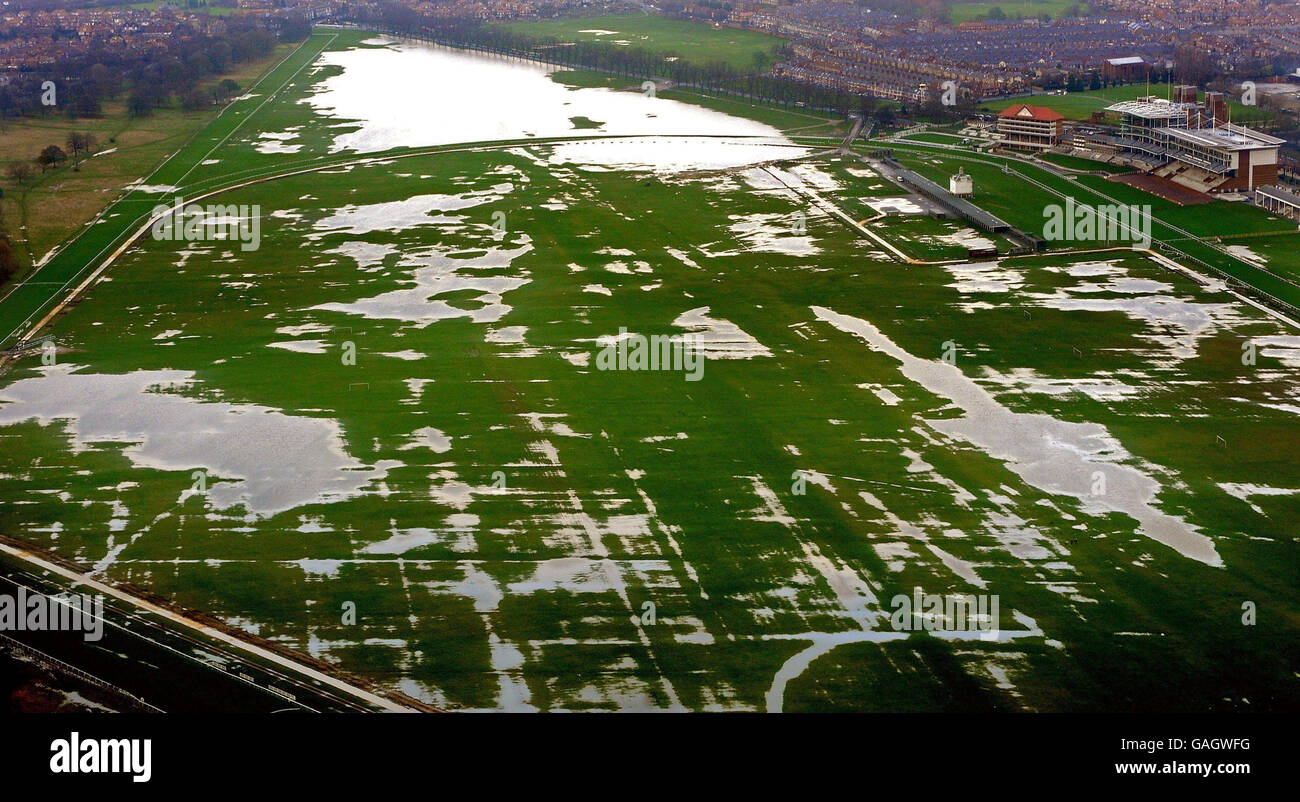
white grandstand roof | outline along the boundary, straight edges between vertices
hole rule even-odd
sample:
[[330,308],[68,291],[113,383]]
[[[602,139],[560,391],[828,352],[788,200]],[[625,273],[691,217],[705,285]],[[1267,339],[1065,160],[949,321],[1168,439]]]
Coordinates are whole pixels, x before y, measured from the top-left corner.
[[1230,124],[1224,124],[1214,128],[1192,129],[1169,129],[1168,133],[1172,137],[1203,146],[1232,151],[1276,148],[1286,141],[1247,128]]
[[1136,64],[1141,64],[1145,61],[1139,56],[1131,56],[1129,57],[1110,58],[1106,61],[1112,65],[1116,66]]
[[1147,119],[1166,119],[1186,115],[1188,109],[1195,108],[1196,104],[1178,103],[1159,98],[1149,97],[1131,101],[1123,101],[1107,107],[1106,111],[1115,111]]

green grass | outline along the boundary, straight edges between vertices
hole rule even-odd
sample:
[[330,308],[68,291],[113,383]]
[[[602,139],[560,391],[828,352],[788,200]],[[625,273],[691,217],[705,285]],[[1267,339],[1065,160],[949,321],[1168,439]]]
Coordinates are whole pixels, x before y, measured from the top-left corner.
[[947,186],[948,178],[962,168],[974,179],[975,193],[972,202],[1021,230],[1029,232],[1041,231],[1043,224],[1042,210],[1047,205],[1060,202],[1056,195],[1025,183],[1015,176],[1006,174],[995,164],[971,162],[924,151],[896,151],[895,155],[901,163],[943,186]]
[[1261,237],[1252,236],[1235,238],[1229,237],[1223,239],[1224,245],[1245,248],[1255,255],[1262,258],[1267,269],[1286,277],[1295,282],[1300,282],[1300,232],[1293,229],[1290,233]]
[[[98,142],[93,156],[39,174],[25,187],[5,176],[0,182],[5,195],[0,205],[24,266],[29,267],[75,233],[105,207],[121,187],[148,174],[217,116],[219,108],[187,112],[177,105],[160,107],[146,117],[130,116],[123,96],[107,102],[100,116],[72,120],[60,115],[8,121],[0,141],[0,163],[31,160],[49,143],[66,148],[66,139],[71,132],[89,132]],[[265,71],[293,51],[295,45],[283,44],[265,59],[239,65],[230,73],[207,80],[207,86],[228,78],[247,88]],[[26,271],[15,276],[20,280]]]
[[[146,218],[149,211],[160,200],[159,196],[126,190],[112,208],[71,240],[41,268],[34,280],[12,288],[0,301],[0,344],[11,344],[13,336],[26,321],[33,322],[53,306],[56,288],[74,285],[93,269],[99,259]],[[148,177],[155,184],[180,183],[202,169],[200,163],[262,105],[263,97],[258,95],[235,102],[211,123],[189,139]],[[263,76],[256,88],[274,90],[309,64],[333,35],[317,33]]]
[[[828,637],[844,639],[793,674],[781,697],[785,710],[1178,711],[1295,709],[1300,655],[1295,532],[1300,495],[1232,497],[1223,484],[1300,488],[1294,366],[1269,353],[1243,366],[1242,342],[1290,332],[1263,312],[1132,252],[1046,255],[983,266],[902,264],[802,194],[774,190],[752,171],[676,176],[555,164],[547,141],[512,142],[501,148],[400,150],[338,170],[353,155],[329,153],[340,122],[301,103],[332,70],[306,74],[321,37],[265,79],[256,99],[214,122],[155,177],[193,193],[260,175],[273,180],[221,193],[219,202],[263,207],[261,248],[141,239],[53,330],[61,349],[54,367],[29,354],[0,379],[0,531],[100,568],[107,579],[131,582],[450,709],[498,708],[514,686],[538,709],[664,708],[762,710],[785,662]],[[993,424],[1059,422],[1020,439],[1036,445],[1087,434],[1102,452],[1089,471],[1127,466],[1154,478],[1152,505],[1211,536],[1225,566],[1209,567],[1156,542],[1127,514],[1106,510],[1088,472],[1046,484],[1013,456],[1020,442],[989,448],[947,427],[968,416],[949,395],[969,381],[999,410]],[[618,333],[681,334],[680,315],[702,307],[763,347],[748,359],[709,358],[699,383],[674,372],[597,370],[599,338]],[[931,593],[997,593],[1010,641],[949,641],[922,633],[874,644],[889,626],[859,619],[918,586]],[[343,456],[374,476],[360,487],[258,512],[216,493],[262,480],[260,468],[239,473],[232,455],[269,469],[282,457],[299,468],[274,488],[312,487]],[[814,181],[820,201],[866,217],[865,198],[903,194],[849,156],[782,168]],[[977,178],[977,201],[1028,223],[1049,193],[1002,174],[999,161],[960,163]],[[68,365],[86,379],[180,370],[180,383],[95,395],[52,392]],[[956,225],[923,217],[885,220],[877,230],[924,257],[954,255],[933,240]],[[302,153],[275,156],[255,151],[258,133],[296,126]],[[890,147],[935,177],[958,162],[920,143]],[[889,344],[870,343],[821,319],[814,306],[869,322]],[[126,197],[108,219],[125,229],[152,200]],[[389,204],[457,200],[422,218],[396,214]],[[329,429],[318,440],[277,429],[284,417]],[[58,409],[9,422],[21,397]],[[1051,187],[1087,190],[1038,168],[1016,164]],[[1259,624],[1240,625],[1242,599],[1259,604]],[[253,437],[224,430],[239,420],[268,426]],[[369,34],[342,32],[328,47],[354,46]],[[272,344],[318,339],[320,348],[293,352]],[[144,422],[104,426],[149,404]],[[208,469],[208,493],[190,493],[198,469]],[[198,450],[187,439],[205,432],[225,433]],[[429,428],[446,435],[446,449],[427,446]],[[358,623],[340,618],[351,601]],[[155,430],[149,444],[131,426]]]
[[904,138],[909,141],[927,142],[936,144],[957,145],[967,138],[957,134],[933,131],[922,131],[908,135]]
[[1210,237],[1224,233],[1261,233],[1294,229],[1293,223],[1249,204],[1220,201],[1203,204],[1181,206],[1153,195],[1140,189],[1094,176],[1082,176],[1077,181],[1082,185],[1091,187],[1122,202],[1150,205],[1159,218],[1201,237]]
[[1004,253],[1012,246],[1004,237],[977,232],[963,221],[938,220],[927,216],[891,216],[873,224],[874,228],[897,247],[912,258],[923,261],[964,260],[967,256],[969,248],[954,236],[963,233],[980,237]]
[[151,0],[147,2],[142,2],[126,4],[130,8],[155,10],[164,5],[172,5],[177,6],[179,11],[186,13],[207,14],[217,16],[224,16],[239,13],[240,9],[233,6],[216,5],[211,3],[194,7],[188,7],[184,1],[172,3],[167,3],[162,0]]
[[1006,3],[999,0],[983,0],[979,2],[953,2],[949,6],[953,23],[958,23],[987,19],[993,8],[1000,8],[1007,19],[1022,18],[1037,18],[1045,14],[1053,18],[1061,18],[1071,6],[1077,6],[1083,13],[1087,13],[1087,4],[1073,0],[1010,0]]
[[[678,57],[700,65],[715,61],[725,62],[740,71],[753,71],[758,64],[769,65],[775,53],[784,43],[783,39],[754,31],[726,28],[715,28],[706,24],[638,13],[528,22],[499,23],[513,32],[542,37],[552,37],[565,41],[601,41]],[[610,34],[587,33],[583,31],[614,31]]]

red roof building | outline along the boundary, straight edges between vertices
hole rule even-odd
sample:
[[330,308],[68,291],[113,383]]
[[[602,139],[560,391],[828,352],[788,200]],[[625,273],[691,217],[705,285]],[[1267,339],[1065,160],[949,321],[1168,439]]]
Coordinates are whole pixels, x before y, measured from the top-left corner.
[[1026,149],[1045,150],[1059,145],[1062,137],[1064,116],[1052,109],[1024,104],[1018,104],[1001,111],[997,121],[997,128],[1006,146]]

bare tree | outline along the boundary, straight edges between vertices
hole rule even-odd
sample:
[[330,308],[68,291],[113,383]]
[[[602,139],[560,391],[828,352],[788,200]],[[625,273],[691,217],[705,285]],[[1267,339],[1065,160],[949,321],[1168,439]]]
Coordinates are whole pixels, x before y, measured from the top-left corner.
[[35,168],[32,163],[25,161],[12,161],[7,166],[6,170],[8,175],[19,185],[25,185],[30,182],[35,173]]
[[74,169],[77,169],[75,164],[78,156],[82,156],[82,162],[88,156],[95,146],[95,139],[93,135],[88,132],[74,132],[68,134],[66,142],[69,151],[74,161]]
[[84,134],[75,131],[69,133],[66,140],[66,144],[69,152],[74,159],[83,151]]

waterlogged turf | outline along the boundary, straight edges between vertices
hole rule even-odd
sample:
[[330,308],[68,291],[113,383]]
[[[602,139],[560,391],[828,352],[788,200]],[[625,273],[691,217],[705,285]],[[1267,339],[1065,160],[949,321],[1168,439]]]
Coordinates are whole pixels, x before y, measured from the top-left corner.
[[[246,170],[290,172],[295,160],[338,159],[340,164],[234,189],[213,200],[260,207],[260,248],[244,252],[236,241],[138,241],[55,329],[57,355],[30,354],[0,378],[0,530],[420,698],[452,709],[930,710],[1294,709],[1298,635],[1295,522],[1300,516],[1300,469],[1296,463],[1300,340],[1292,328],[1227,292],[1128,252],[965,263],[969,229],[908,213],[899,192],[851,155],[709,170],[701,162],[744,162],[749,144],[703,146],[675,138],[659,144],[521,142],[479,151],[333,153],[338,137],[364,129],[300,103],[340,67],[308,66],[176,186]],[[601,370],[620,334],[694,336],[706,360],[696,382],[683,370]],[[925,617],[895,617],[895,597],[920,593],[997,597],[997,630],[925,631]],[[266,141],[296,125],[295,154],[258,152]],[[834,209],[901,249],[908,263],[851,227]],[[759,161],[809,153],[768,144]],[[620,167],[628,153],[662,167]]]

